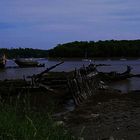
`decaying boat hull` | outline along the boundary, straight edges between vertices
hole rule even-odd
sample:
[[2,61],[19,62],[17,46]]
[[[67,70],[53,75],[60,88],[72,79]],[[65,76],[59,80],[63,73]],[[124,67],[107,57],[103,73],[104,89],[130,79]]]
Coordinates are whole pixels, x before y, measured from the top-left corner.
[[44,64],[40,64],[36,61],[29,61],[23,60],[25,61],[21,60],[23,61],[17,59],[16,61],[15,59],[15,62],[18,66],[22,68],[27,67],[44,67],[46,65]]
[[127,66],[127,70],[126,71],[122,73],[112,72],[107,73],[101,72],[98,73],[98,77],[99,76],[101,80],[109,82],[114,81],[124,80],[125,79],[130,78],[134,75],[130,73],[132,68],[129,66]]

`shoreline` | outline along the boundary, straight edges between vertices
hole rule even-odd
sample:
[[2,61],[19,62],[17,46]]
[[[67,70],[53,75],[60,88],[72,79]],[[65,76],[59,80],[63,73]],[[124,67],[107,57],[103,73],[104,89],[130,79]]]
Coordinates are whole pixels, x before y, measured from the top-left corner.
[[[18,87],[12,83],[7,82],[2,84],[0,90],[4,90],[0,93],[8,93],[6,97],[6,94],[2,96],[7,100],[4,101],[12,105],[16,103],[16,99],[18,98],[18,102],[22,103],[24,99],[28,97],[27,103],[29,103],[30,111],[41,112],[47,112],[51,106],[53,111],[51,115],[53,119],[57,122],[62,122],[67,129],[70,130],[75,137],[82,137],[86,140],[109,140],[112,138],[114,138],[110,140],[117,140],[116,139],[120,140],[124,139],[129,140],[133,140],[133,136],[136,140],[140,140],[140,131],[139,133],[140,125],[139,121],[140,119],[140,102],[139,104],[140,96],[140,90],[136,91],[132,91],[129,93],[122,93],[121,91],[110,88],[102,88],[97,86],[94,90],[93,86],[97,84],[102,79],[97,79],[97,77],[92,76],[92,70],[91,72],[83,76],[83,80],[85,84],[82,83],[78,85],[84,90],[85,90],[88,97],[84,100],[72,110],[66,110],[65,105],[68,104],[68,100],[72,99],[73,96],[68,87],[66,83],[68,79],[73,80],[75,72],[68,73],[64,72],[52,73],[51,72],[43,75],[42,83],[46,83],[46,85],[39,87],[38,86],[39,83],[34,85],[34,79],[27,86],[26,80],[21,82],[17,81]],[[74,93],[78,93],[77,92],[76,82],[73,88]],[[84,79],[85,76],[89,81],[86,82]],[[89,90],[94,95],[89,95]],[[37,76],[41,76],[42,72],[41,74],[30,78],[34,78]],[[77,72],[77,77],[75,74],[75,78],[80,76]],[[80,83],[80,79],[77,79],[74,81],[79,80],[77,83]],[[87,77],[88,74],[91,74],[91,77]],[[71,107],[75,104],[72,102]],[[57,113],[61,113],[62,114],[54,115]],[[90,84],[87,88],[87,83]],[[5,89],[2,87],[6,85]],[[97,91],[96,88],[100,88]],[[89,79],[92,77],[94,79]],[[95,83],[92,81],[95,80]],[[6,87],[10,87],[9,89]]]
[[133,92],[125,94],[116,93],[108,91],[107,92],[101,91],[100,92],[100,93],[94,96],[93,96],[89,99],[83,104],[77,108],[65,117],[64,122],[66,122],[66,126],[72,131],[74,135],[78,136],[81,135],[81,137],[85,140],[120,140],[124,139],[125,140],[139,140],[140,138],[140,121],[139,123],[140,115],[140,111],[139,113],[140,105],[140,91],[136,92]]

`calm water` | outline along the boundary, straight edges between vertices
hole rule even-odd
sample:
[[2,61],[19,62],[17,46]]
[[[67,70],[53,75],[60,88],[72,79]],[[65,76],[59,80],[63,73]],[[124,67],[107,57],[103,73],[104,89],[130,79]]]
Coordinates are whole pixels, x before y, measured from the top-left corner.
[[[60,62],[60,60],[55,60],[39,59],[38,61],[41,63],[45,63],[46,65],[45,67],[35,68],[9,68],[2,70],[0,70],[0,80],[6,79],[10,79],[23,78],[23,76],[30,76],[34,74],[37,74],[44,70],[46,68],[56,64]],[[111,60],[108,59],[104,60],[96,60],[95,63],[98,64],[109,64],[112,66],[103,66],[98,68],[99,71],[107,72],[114,71],[122,72],[126,70],[126,66],[129,65],[133,67],[132,72],[134,74],[139,74],[140,72],[140,59],[134,60],[124,60],[126,59],[120,60]],[[133,90],[140,90],[140,78],[132,78],[127,80],[126,80],[119,82],[118,82],[111,84],[111,86],[117,89],[118,89],[128,92],[126,91]],[[83,65],[83,64],[87,65],[91,62],[79,60],[66,60],[64,63],[52,70],[55,71],[69,71],[79,67]],[[14,62],[13,60],[8,60],[6,67],[15,66],[17,66]]]

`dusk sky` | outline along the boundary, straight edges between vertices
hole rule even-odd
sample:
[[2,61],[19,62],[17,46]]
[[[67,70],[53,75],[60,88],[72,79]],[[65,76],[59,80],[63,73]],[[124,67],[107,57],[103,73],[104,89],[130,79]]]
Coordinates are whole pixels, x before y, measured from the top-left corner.
[[118,40],[127,39],[140,39],[140,0],[68,0],[7,0],[0,0],[0,48],[23,47],[35,48],[46,49],[52,48],[59,44],[78,40],[79,41],[88,41],[107,40],[114,39]]

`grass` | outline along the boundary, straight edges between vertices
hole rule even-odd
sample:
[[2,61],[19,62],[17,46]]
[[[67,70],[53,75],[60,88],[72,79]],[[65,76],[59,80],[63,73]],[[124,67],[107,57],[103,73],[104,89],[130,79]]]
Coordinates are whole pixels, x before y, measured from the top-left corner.
[[[53,112],[54,108],[58,107],[54,98],[50,96],[46,93],[40,93],[40,91],[34,91],[30,93],[29,89],[28,88],[23,90],[16,91],[15,85],[11,88],[6,88],[9,87],[4,84],[4,89],[2,86],[0,89],[0,119],[0,140],[71,140],[75,139],[70,133],[69,131],[65,130],[65,127],[60,122],[56,122],[52,119],[51,115]],[[41,103],[43,105],[38,107],[38,103],[39,102],[39,106]],[[34,100],[39,100],[35,103]],[[20,92],[18,94],[14,94],[18,92]],[[43,108],[45,110],[40,110]]]
[[12,102],[14,102],[14,104],[12,103],[10,98],[9,99],[7,102],[0,102],[0,140],[73,140],[74,138],[75,137],[71,136],[70,132],[66,130],[65,129],[64,125],[61,125],[61,123],[58,123],[53,120],[51,116],[53,109],[54,108],[50,102],[50,105],[47,107],[50,108],[47,112],[38,112],[30,108],[30,98],[29,96],[25,96],[21,99],[20,99],[17,97],[13,99],[12,98]]
[[49,114],[44,114],[32,112],[28,113],[21,113],[13,108],[12,108],[7,105],[3,105],[0,111],[0,140],[70,140],[74,139],[70,134],[69,132],[64,129],[64,126],[60,125],[59,125],[53,121]]

